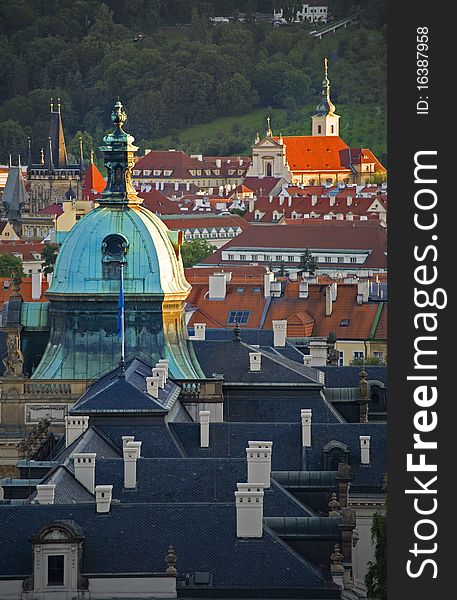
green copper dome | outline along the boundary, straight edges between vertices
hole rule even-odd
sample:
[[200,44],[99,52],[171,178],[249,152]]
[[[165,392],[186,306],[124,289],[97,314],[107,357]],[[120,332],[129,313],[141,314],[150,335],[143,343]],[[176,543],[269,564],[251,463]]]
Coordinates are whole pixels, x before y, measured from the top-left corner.
[[[140,358],[152,364],[162,358],[168,359],[171,376],[176,379],[194,379],[204,376],[187,335],[185,316],[185,301],[191,288],[185,278],[180,252],[181,235],[177,232],[171,232],[159,218],[142,206],[142,200],[132,185],[132,170],[134,163],[134,138],[123,130],[127,115],[118,99],[111,117],[116,129],[104,138],[104,160],[107,171],[107,183],[98,207],[77,222],[65,238],[57,258],[52,284],[48,290],[50,331],[46,350],[32,376],[33,379],[95,379],[114,368],[124,359]],[[122,271],[124,300],[123,356],[118,331],[118,303]]]
[[173,237],[177,237],[175,232],[170,232],[163,222],[151,212],[141,206],[127,207],[123,208],[107,207],[100,207],[92,211],[75,224],[65,239],[58,256],[53,279],[47,295],[117,295],[119,288],[119,274],[115,267],[117,260],[105,243],[117,235],[125,242],[123,259],[124,265],[124,284],[125,294],[146,295],[188,294],[190,286],[185,279],[182,262],[178,257],[179,249],[176,241],[172,243]]

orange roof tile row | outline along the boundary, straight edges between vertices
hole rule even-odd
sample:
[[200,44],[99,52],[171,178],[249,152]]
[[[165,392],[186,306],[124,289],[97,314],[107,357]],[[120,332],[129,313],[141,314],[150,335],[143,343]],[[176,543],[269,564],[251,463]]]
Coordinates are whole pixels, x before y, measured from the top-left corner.
[[[48,288],[48,283],[46,279],[43,279],[42,284],[42,294],[40,300],[32,300],[32,278],[24,278],[21,283],[20,288],[20,294],[24,302],[46,302],[48,301],[44,295],[45,292]],[[13,287],[11,278],[4,277],[0,277],[0,306],[3,306],[3,303],[9,299],[13,293]]]

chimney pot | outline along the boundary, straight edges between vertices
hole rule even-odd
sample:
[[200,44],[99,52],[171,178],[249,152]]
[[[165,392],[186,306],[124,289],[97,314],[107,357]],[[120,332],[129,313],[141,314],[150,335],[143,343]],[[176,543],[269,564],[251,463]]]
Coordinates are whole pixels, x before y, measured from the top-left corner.
[[210,414],[210,410],[199,410],[200,428],[200,447],[205,448],[209,447],[209,432]]
[[361,457],[361,464],[369,465],[370,463],[370,444],[371,436],[359,436],[360,441]]
[[158,375],[147,377],[146,378],[147,393],[151,396],[155,398],[158,398],[159,394],[159,387],[161,379],[160,375],[156,374]]
[[301,409],[301,419],[302,441],[302,447],[311,447],[311,435],[312,413],[312,409]]
[[287,329],[287,320],[272,320],[273,331],[274,343],[274,347],[285,347],[286,343]]
[[326,316],[331,316],[332,314],[333,308],[332,304],[333,306],[332,290],[331,285],[327,285],[329,286],[326,286],[325,295],[325,311]]
[[208,279],[209,283],[209,294],[208,296],[209,300],[224,300],[226,296],[227,279],[225,273],[215,273],[210,275]]
[[113,485],[99,485],[95,487],[96,507],[97,513],[109,513],[112,499],[112,495]]
[[89,422],[89,416],[66,416],[65,419],[66,448],[70,445],[87,430]]
[[72,453],[75,474],[75,478],[92,494],[94,493],[95,483],[95,471],[96,453]]
[[41,271],[36,273],[32,273],[32,300],[38,300],[41,298],[42,290],[42,275]]
[[241,483],[237,484],[238,491],[235,492],[236,504],[237,538],[261,538],[263,534],[263,495],[264,497],[263,485],[258,483]]
[[38,504],[45,505],[54,504],[55,484],[38,484],[36,487],[37,494],[35,500]]
[[152,370],[152,376],[156,378],[158,377],[158,381],[159,387],[163,389],[165,386],[166,379],[165,370],[162,366],[156,365]]
[[206,337],[206,323],[195,323],[194,326],[194,334],[198,341],[204,341]]
[[252,447],[246,448],[247,462],[247,470],[248,474],[247,477],[248,483],[252,484],[253,482],[262,483],[263,487],[268,488],[270,487],[271,465],[272,447],[262,446],[264,447]]
[[249,353],[250,365],[250,372],[260,372],[261,370],[261,353],[259,352],[251,352]]

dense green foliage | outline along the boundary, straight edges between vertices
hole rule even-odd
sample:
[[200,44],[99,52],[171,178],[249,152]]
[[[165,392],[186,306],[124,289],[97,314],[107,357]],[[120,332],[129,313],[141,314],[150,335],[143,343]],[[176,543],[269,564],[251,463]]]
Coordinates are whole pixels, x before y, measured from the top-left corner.
[[181,247],[181,254],[184,267],[188,268],[193,266],[211,254],[217,249],[216,246],[210,245],[206,240],[196,239],[197,240],[186,241]]
[[46,275],[54,272],[54,268],[57,257],[58,249],[58,245],[50,243],[45,243],[42,254],[44,259],[43,266],[43,273]]
[[301,256],[300,255],[299,273],[310,272],[308,273],[314,274],[317,269],[318,269],[318,265],[316,259],[308,248],[306,248]]
[[0,277],[14,277],[12,276],[23,277],[24,275],[22,261],[20,258],[9,254],[0,254]]
[[[322,58],[329,56],[333,99],[336,105],[370,109],[371,119],[367,129],[385,118],[386,66],[386,29],[378,12],[377,23],[370,19],[319,40],[308,35],[311,25],[299,24],[276,28],[264,21],[255,21],[247,16],[257,10],[271,11],[272,1],[219,1],[105,0],[4,0],[0,7],[0,162],[6,162],[8,153],[27,155],[27,136],[31,137],[35,158],[47,138],[49,123],[49,97],[61,97],[70,154],[77,156],[76,132],[81,132],[90,146],[95,139],[96,147],[109,124],[107,116],[116,97],[120,96],[129,113],[129,126],[142,149],[164,135],[178,141],[180,132],[191,125],[211,122],[218,117],[243,115],[259,108],[280,108],[286,113],[286,129],[301,121],[302,106],[317,104],[322,78]],[[210,14],[234,14],[243,7],[247,21],[215,26],[208,24]],[[230,149],[233,153],[245,147],[245,140],[239,138]],[[333,1],[336,14],[345,3]],[[382,8],[385,0],[375,3]]]

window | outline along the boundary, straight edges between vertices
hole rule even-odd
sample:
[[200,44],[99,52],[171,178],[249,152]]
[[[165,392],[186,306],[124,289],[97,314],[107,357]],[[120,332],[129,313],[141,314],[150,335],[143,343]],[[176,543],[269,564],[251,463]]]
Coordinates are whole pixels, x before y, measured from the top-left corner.
[[246,260],[246,255],[242,254],[240,254],[240,260],[244,260],[242,261]]
[[331,133],[334,133],[334,125],[331,125]]
[[275,261],[282,261],[282,255],[276,255],[275,259],[277,260]]
[[228,254],[228,260],[234,260],[234,254]]
[[338,258],[337,262],[339,263],[343,263],[345,262],[344,257],[338,257]]
[[342,351],[338,351],[338,366],[344,366],[344,352]]
[[343,327],[347,327],[349,326],[350,320],[348,319],[342,319],[340,323],[340,326]]
[[272,175],[272,167],[271,163],[266,163],[266,167],[265,174],[267,177],[271,177]]
[[264,259],[265,261],[269,261],[271,260],[271,256],[266,254],[265,256],[264,254]]
[[350,260],[351,263],[357,263],[357,258],[355,257],[351,257]]
[[325,262],[329,262],[328,263],[332,262],[332,257],[328,256],[325,257]]
[[236,287],[236,292],[239,293],[244,293],[244,288],[242,287],[238,287],[237,289]]
[[227,322],[229,324],[247,324],[250,316],[251,310],[234,310],[229,312]]
[[288,261],[290,262],[294,262],[294,257],[293,255],[289,255],[288,257]]
[[64,586],[64,555],[49,555],[48,558],[48,586]]
[[374,358],[379,359],[377,360],[383,361],[383,352],[378,351],[373,353]]
[[318,125],[318,133],[320,134],[322,131],[322,126],[320,125]]
[[253,288],[253,293],[260,293],[261,289],[260,287],[257,287]]
[[354,351],[353,354],[353,358],[356,359],[364,359],[364,352],[362,351]]
[[258,256],[257,254],[253,254],[251,259],[252,261],[256,261],[258,260]]

